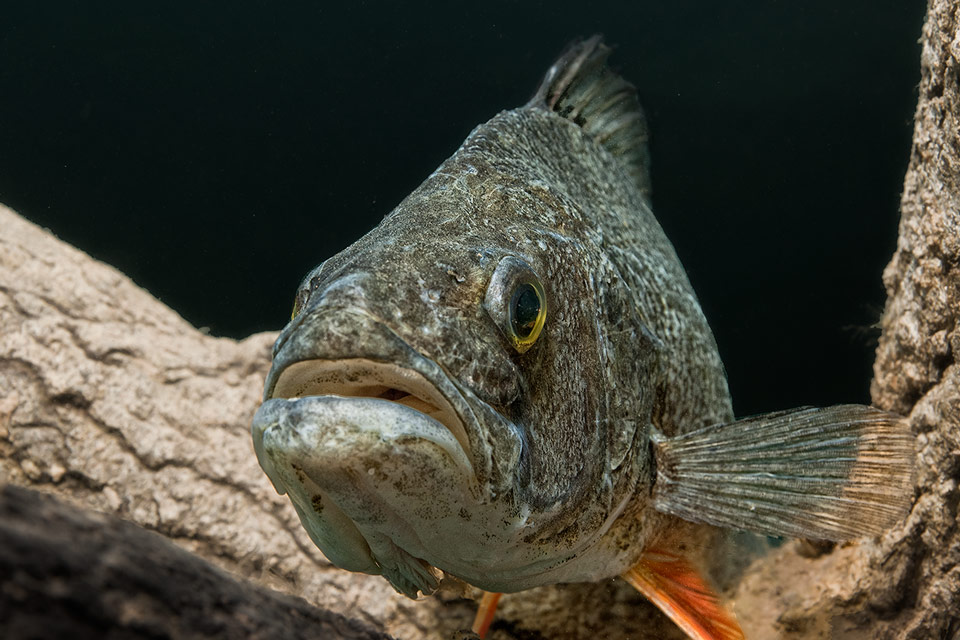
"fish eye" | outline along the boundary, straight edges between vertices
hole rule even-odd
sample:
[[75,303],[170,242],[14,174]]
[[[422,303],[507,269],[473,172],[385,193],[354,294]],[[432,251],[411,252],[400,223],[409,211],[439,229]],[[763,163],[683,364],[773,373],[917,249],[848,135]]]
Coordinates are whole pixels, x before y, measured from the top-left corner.
[[301,288],[296,294],[290,319],[293,320],[303,309],[309,296],[309,290]]
[[297,289],[290,318],[291,321],[297,317],[304,309],[309,301],[311,294],[319,288],[323,282],[321,278],[328,261],[324,261],[305,276],[300,283]]
[[484,299],[484,306],[501,331],[517,352],[522,353],[528,350],[537,340],[544,326],[546,318],[546,298],[543,286],[537,275],[527,263],[513,256],[507,256],[500,261],[493,274]]

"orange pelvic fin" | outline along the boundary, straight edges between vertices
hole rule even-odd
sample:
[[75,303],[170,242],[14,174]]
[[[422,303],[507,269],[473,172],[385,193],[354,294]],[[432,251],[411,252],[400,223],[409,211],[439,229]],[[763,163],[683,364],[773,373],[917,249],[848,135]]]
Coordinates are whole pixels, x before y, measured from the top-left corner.
[[489,592],[484,592],[471,630],[478,635],[481,639],[484,638],[494,618],[497,605],[503,593]]
[[651,549],[644,552],[638,564],[624,573],[622,577],[659,608],[693,640],[744,640],[744,634],[734,616],[720,604],[717,596],[696,568],[683,556],[657,549]]

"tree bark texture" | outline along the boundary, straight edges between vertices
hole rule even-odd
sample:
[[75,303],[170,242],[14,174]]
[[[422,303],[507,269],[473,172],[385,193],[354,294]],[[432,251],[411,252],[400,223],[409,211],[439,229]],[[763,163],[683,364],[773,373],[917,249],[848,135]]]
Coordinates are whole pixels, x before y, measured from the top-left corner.
[[872,385],[873,404],[908,416],[917,438],[915,505],[903,523],[877,540],[843,546],[819,557],[804,543],[794,542],[754,566],[736,592],[736,602],[745,628],[760,638],[902,638],[907,639],[960,638],[960,532],[958,526],[960,463],[960,335],[960,84],[960,18],[957,0],[930,0],[922,38],[921,78],[910,160],[903,191],[897,251],[882,276],[888,295]]
[[[402,639],[449,637],[472,622],[477,592],[450,580],[437,597],[414,601],[399,595],[380,577],[348,573],[332,566],[309,540],[286,496],[278,496],[256,462],[249,427],[260,397],[275,334],[260,334],[238,341],[204,335],[120,273],[59,240],[0,205],[0,482],[29,487],[56,495],[80,507],[113,514],[158,533],[237,576],[303,598],[317,607],[369,623],[372,627]],[[627,585],[614,582],[544,588],[503,598],[490,639],[590,638],[601,632],[607,638],[683,638],[680,632]],[[5,578],[0,573],[0,599]]]
[[[56,240],[53,236],[0,206],[0,483],[29,486],[90,510],[109,513],[167,537],[181,547],[243,579],[303,598],[322,612],[297,614],[277,624],[298,624],[296,615],[328,615],[329,611],[368,623],[373,629],[404,638],[449,638],[456,629],[469,625],[476,593],[450,581],[437,597],[414,602],[397,595],[382,578],[351,574],[332,567],[307,538],[286,498],[277,495],[255,461],[248,428],[269,366],[269,350],[275,334],[257,334],[239,342],[204,335],[117,271]],[[923,33],[922,78],[910,162],[903,194],[898,250],[883,276],[889,295],[875,369],[873,396],[876,405],[908,415],[918,438],[916,502],[905,522],[881,537],[824,549],[803,541],[790,542],[754,563],[729,595],[749,638],[960,638],[960,535],[956,507],[960,501],[960,19],[957,0],[931,0]],[[504,597],[490,640],[553,638],[682,638],[682,634],[628,587],[615,580],[601,584],[547,587]],[[102,524],[102,536],[120,535],[138,541],[141,533],[95,516],[71,516],[92,536]],[[48,553],[70,558],[71,545],[53,537],[37,541]],[[10,606],[16,587],[8,574],[0,572],[0,608]],[[239,594],[234,582],[203,582],[203,589]],[[90,556],[101,564],[107,556],[106,546]],[[36,577],[53,590],[57,576]],[[160,558],[147,550],[147,562]]]
[[363,623],[310,606],[306,601],[239,580],[159,536],[118,518],[70,507],[51,497],[10,485],[0,490],[0,575],[4,575],[0,608],[0,627],[6,640],[106,639],[184,637],[217,639],[272,639],[341,638],[352,640],[391,640],[388,636]]

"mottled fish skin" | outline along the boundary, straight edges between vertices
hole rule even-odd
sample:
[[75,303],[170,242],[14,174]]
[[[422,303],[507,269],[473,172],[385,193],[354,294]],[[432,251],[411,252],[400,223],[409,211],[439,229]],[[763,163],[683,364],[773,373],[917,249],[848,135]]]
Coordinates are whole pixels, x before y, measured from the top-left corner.
[[[435,590],[441,570],[488,591],[510,592],[550,583],[600,580],[623,574],[636,565],[646,550],[665,550],[693,563],[715,529],[678,518],[778,534],[811,532],[836,539],[884,530],[908,506],[913,436],[896,417],[859,405],[785,412],[736,423],[717,346],[679,259],[650,209],[645,123],[632,87],[602,66],[608,50],[594,38],[560,58],[528,105],[499,114],[473,131],[460,148],[371,232],[309,273],[297,293],[294,317],[277,340],[262,404],[251,427],[258,459],[280,493],[288,493],[312,539],[338,567],[382,575],[409,597]],[[520,291],[528,291],[538,323],[526,343],[503,320],[517,314]],[[820,475],[805,460],[831,458]],[[840,521],[848,511],[864,518],[852,528]]]
[[[651,479],[650,426],[670,435],[732,418],[731,402],[716,344],[676,253],[652,213],[647,192],[626,165],[572,121],[555,113],[539,95],[523,108],[502,112],[473,131],[462,146],[372,231],[305,277],[299,296],[300,311],[280,337],[265,401],[280,372],[292,362],[314,359],[363,358],[389,362],[405,345],[447,373],[477,419],[477,428],[468,431],[479,502],[496,505],[516,523],[511,532],[495,531],[473,556],[480,563],[475,572],[434,552],[413,556],[490,590],[513,591],[550,582],[592,580],[616,576],[633,564],[645,544],[672,518],[647,509]],[[493,271],[504,256],[520,257],[541,277],[546,293],[547,319],[543,334],[530,350],[520,355],[506,343],[482,303]],[[459,527],[481,531],[492,525],[467,514]],[[378,334],[388,335],[397,345],[377,346]]]

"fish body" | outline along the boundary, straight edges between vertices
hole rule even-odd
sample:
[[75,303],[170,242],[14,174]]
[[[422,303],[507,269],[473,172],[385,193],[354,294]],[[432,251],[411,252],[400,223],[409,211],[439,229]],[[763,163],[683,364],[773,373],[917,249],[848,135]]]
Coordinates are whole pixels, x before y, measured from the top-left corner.
[[[551,68],[532,101],[478,126],[458,150],[368,234],[306,275],[298,290],[293,318],[278,338],[261,408],[253,421],[253,438],[259,461],[279,491],[288,493],[308,533],[335,565],[382,576],[410,597],[436,590],[441,570],[487,591],[512,592],[550,583],[598,580],[628,573],[651,549],[696,547],[712,529],[689,521],[770,531],[808,532],[825,513],[818,492],[837,496],[855,474],[864,444],[854,418],[896,438],[877,455],[891,459],[883,479],[909,477],[909,437],[895,419],[865,407],[777,414],[737,424],[716,343],[679,259],[651,210],[645,121],[633,88],[604,65],[608,50],[595,37],[572,48]],[[795,488],[756,478],[797,475],[790,461],[838,445],[830,428],[854,435],[834,454],[833,480],[813,476],[808,505],[789,495]],[[904,498],[875,488],[877,479],[865,481],[885,509],[864,530],[888,525],[903,509]],[[769,449],[760,451],[767,426],[781,425]],[[776,509],[757,508],[743,505],[758,498],[786,505]],[[796,421],[813,426],[796,439],[789,435]]]

